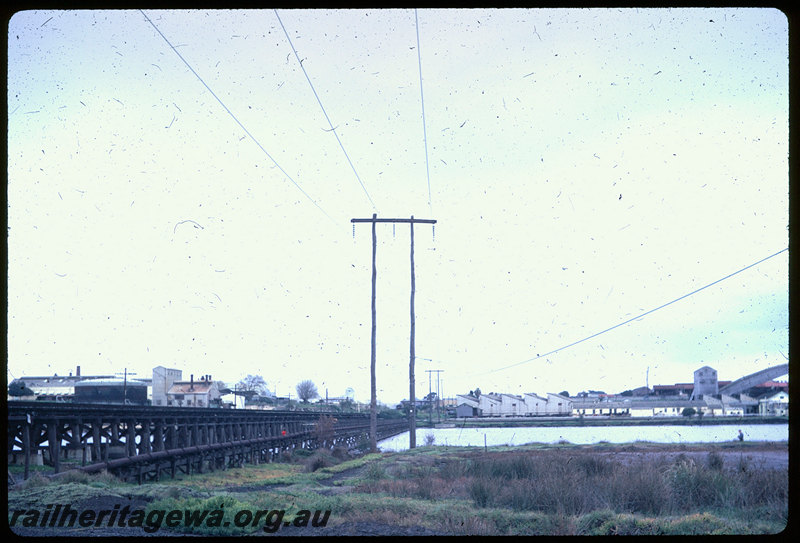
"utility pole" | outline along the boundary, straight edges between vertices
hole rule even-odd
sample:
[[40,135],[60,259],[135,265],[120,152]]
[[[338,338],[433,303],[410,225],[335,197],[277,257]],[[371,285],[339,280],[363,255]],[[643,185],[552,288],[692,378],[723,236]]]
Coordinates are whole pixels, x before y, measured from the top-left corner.
[[[429,390],[431,386],[431,373],[436,372],[437,374],[436,402],[437,417],[437,421],[440,421],[439,412],[439,373],[445,370],[438,369],[434,369],[430,370],[424,370],[429,373]],[[432,425],[432,421],[433,403],[432,400],[429,405],[430,407],[429,420]],[[429,391],[429,399],[431,394]]]
[[[440,391],[439,374],[445,370],[436,369],[432,370],[426,370],[429,374],[429,388],[430,386],[430,374],[435,371],[437,374],[436,401],[437,421],[438,422],[442,421],[441,420],[439,409]],[[430,416],[432,420],[432,412]]]
[[377,214],[373,214],[372,218],[352,218],[350,223],[372,223],[372,300],[371,361],[370,365],[371,379],[370,445],[373,452],[377,450],[377,410],[375,365],[376,367],[376,274],[376,226],[377,222],[386,223],[409,223],[411,236],[410,256],[411,268],[411,285],[410,308],[411,326],[410,330],[409,399],[410,402],[409,415],[410,448],[416,448],[416,414],[414,370],[415,354],[415,319],[414,306],[415,284],[414,261],[414,223],[421,223],[434,224],[438,221],[431,219],[415,219],[412,215],[409,219],[401,218],[391,218],[381,219],[377,218]]
[[[124,373],[120,373],[118,372],[114,374],[118,375],[122,375],[124,376],[123,387],[123,405],[127,405],[127,376],[129,373],[127,372],[127,368],[124,368]],[[131,371],[130,375],[136,375],[136,373]]]
[[429,373],[429,393],[428,397],[429,417],[429,425],[432,426],[432,414],[433,410],[431,379],[431,372],[434,370],[427,370],[425,371]]

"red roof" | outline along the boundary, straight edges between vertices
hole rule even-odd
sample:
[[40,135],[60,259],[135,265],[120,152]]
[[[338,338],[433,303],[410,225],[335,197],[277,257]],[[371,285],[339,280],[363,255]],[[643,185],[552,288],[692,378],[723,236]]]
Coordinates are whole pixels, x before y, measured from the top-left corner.
[[193,384],[189,382],[177,382],[173,383],[168,392],[168,394],[207,394],[211,387],[212,383],[207,381],[202,381],[198,382],[196,380]]
[[788,388],[788,382],[770,381],[765,382],[755,386],[759,387],[768,388]]

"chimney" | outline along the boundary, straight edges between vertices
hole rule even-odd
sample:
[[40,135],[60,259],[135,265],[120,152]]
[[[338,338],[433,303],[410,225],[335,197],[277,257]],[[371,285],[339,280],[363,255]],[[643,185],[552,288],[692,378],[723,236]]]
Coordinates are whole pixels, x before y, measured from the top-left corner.
[[76,376],[79,377],[80,377],[80,366],[78,365],[76,369]]
[[189,390],[192,391],[194,390],[193,385],[193,374],[190,374],[190,386]]

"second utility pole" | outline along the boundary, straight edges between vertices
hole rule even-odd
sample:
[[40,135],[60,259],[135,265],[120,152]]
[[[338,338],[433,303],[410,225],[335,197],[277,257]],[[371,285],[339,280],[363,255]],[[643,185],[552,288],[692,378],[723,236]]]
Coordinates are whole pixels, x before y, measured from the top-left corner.
[[377,410],[375,365],[376,367],[376,274],[376,223],[380,222],[395,223],[410,223],[411,245],[410,259],[411,265],[411,285],[410,308],[411,325],[410,332],[410,357],[409,374],[410,386],[409,430],[410,448],[416,448],[416,412],[414,367],[415,359],[415,315],[414,306],[415,284],[414,259],[414,223],[421,223],[434,224],[438,221],[431,219],[416,219],[412,216],[408,219],[378,219],[377,214],[373,214],[372,218],[359,219],[355,218],[351,219],[351,223],[372,223],[372,306],[371,365],[370,363],[371,375],[370,432],[370,445],[372,452],[377,451]]

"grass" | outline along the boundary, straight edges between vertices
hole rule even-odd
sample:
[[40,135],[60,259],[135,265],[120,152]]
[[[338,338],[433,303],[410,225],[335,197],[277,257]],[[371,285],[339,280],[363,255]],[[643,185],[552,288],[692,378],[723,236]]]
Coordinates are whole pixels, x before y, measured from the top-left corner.
[[[110,476],[69,475],[54,481],[35,475],[20,489],[9,492],[9,510],[49,503],[63,503],[100,495],[145,499],[150,502],[146,512],[174,509],[219,510],[221,523],[190,528],[184,526],[173,529],[205,535],[246,535],[260,532],[261,527],[237,526],[232,521],[237,511],[286,510],[283,522],[302,520],[301,510],[332,511],[327,527],[335,534],[336,525],[383,524],[402,534],[405,529],[420,526],[440,534],[459,535],[634,535],[767,534],[780,532],[788,522],[788,470],[757,469],[742,455],[734,462],[722,457],[727,447],[685,444],[679,447],[687,453],[669,457],[656,454],[638,455],[623,461],[611,454],[594,454],[614,451],[656,453],[665,448],[644,442],[630,445],[535,445],[516,447],[445,448],[433,445],[402,452],[368,454],[354,459],[321,451],[296,455],[292,462],[265,464],[190,476],[138,486],[120,483]],[[732,445],[738,453],[753,449],[746,443]]]

